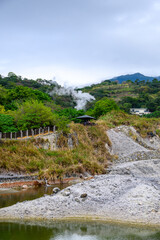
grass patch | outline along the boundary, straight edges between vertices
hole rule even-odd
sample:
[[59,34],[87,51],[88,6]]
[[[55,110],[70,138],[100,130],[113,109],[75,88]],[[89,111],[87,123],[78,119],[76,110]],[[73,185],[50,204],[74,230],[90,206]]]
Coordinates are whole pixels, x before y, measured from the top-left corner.
[[98,119],[99,124],[102,124],[107,127],[111,128],[122,125],[129,125],[133,126],[142,137],[147,137],[147,133],[152,132],[157,132],[158,129],[159,131],[160,125],[160,119],[158,118],[150,118],[142,117],[135,115],[131,115],[126,113],[122,111],[113,111],[103,116]]
[[94,126],[85,126],[78,124],[70,123],[70,133],[76,133],[78,137],[78,145],[77,142],[77,138],[73,139],[74,145],[74,149],[70,150],[67,146],[67,139],[65,135],[61,135],[57,142],[59,147],[57,151],[46,150],[42,148],[38,148],[37,145],[40,146],[45,142],[42,139],[42,143],[40,139],[36,140],[10,141],[2,141],[0,144],[0,168],[5,169],[9,171],[13,171],[23,173],[38,173],[41,178],[45,177],[53,180],[57,178],[61,179],[65,176],[69,177],[74,174],[78,174],[86,172],[93,174],[100,174],[106,172],[106,170],[108,163],[111,159],[110,155],[105,147],[105,145],[109,140],[105,132],[106,128],[103,124],[99,124]]

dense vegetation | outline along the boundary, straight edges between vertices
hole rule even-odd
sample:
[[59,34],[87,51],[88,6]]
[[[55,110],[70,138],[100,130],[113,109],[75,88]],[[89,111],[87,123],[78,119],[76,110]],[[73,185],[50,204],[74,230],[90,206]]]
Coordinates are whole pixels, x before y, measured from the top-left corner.
[[7,77],[0,76],[0,132],[15,132],[19,130],[23,130],[56,125],[59,130],[67,131],[66,125],[71,121],[77,121],[76,117],[84,114],[83,110],[78,111],[70,106],[75,106],[75,103],[70,95],[63,95],[59,96],[53,91],[56,86],[56,89],[61,87],[55,82],[46,80],[38,79],[36,81],[31,79],[30,80],[25,78],[23,79],[19,76],[17,76],[13,73],[9,73]]
[[[137,79],[134,83],[130,80],[125,81],[121,84],[107,80],[99,84],[94,84],[88,87],[83,87],[85,88],[81,89],[83,92],[87,92],[93,95],[96,99],[96,101],[106,97],[114,99],[117,103],[120,109],[121,109],[129,113],[130,108],[146,108],[153,113],[156,112],[156,113],[151,115],[151,117],[159,117],[160,115],[160,81],[156,79],[154,79],[151,81],[147,81],[141,80],[141,81]],[[91,103],[93,104],[88,105],[88,108],[94,108],[95,103]]]
[[[133,82],[129,80],[120,84],[107,80],[102,83],[83,88],[83,92],[87,92],[91,94],[95,97],[95,101],[87,103],[87,111],[74,109],[75,103],[71,95],[58,95],[54,89],[60,87],[56,82],[39,79],[35,80],[23,79],[10,72],[7,77],[0,76],[0,132],[16,132],[16,131],[56,125],[59,131],[65,133],[59,136],[58,143],[59,149],[54,151],[39,148],[37,140],[19,141],[4,141],[0,142],[0,168],[2,169],[32,173],[37,172],[40,176],[54,179],[79,173],[89,172],[93,174],[105,173],[109,161],[111,161],[111,157],[105,146],[106,141],[110,145],[109,139],[107,137],[105,130],[122,124],[134,126],[141,135],[146,138],[148,132],[154,132],[160,136],[159,124],[160,110],[160,82],[156,79],[147,82],[137,80]],[[84,114],[93,115],[97,120],[95,125],[86,127],[80,124],[77,117]],[[137,108],[144,107],[149,109],[152,113],[143,117],[133,116],[128,114],[131,107]],[[67,142],[67,134],[77,132],[79,144],[75,144],[73,149],[68,149]]]
[[93,109],[89,109],[87,112],[87,114],[89,114],[96,117],[97,118],[103,115],[104,115],[109,112],[113,110],[118,110],[119,108],[115,101],[113,99],[109,99],[105,97],[100,100],[96,102],[95,101],[94,107]]
[[2,77],[0,74],[0,104],[5,105],[5,109],[15,110],[16,106],[16,102],[27,98],[29,99],[32,98],[45,101],[45,100],[48,101],[52,99],[56,105],[59,105],[63,107],[75,107],[76,104],[73,99],[71,95],[67,94],[63,94],[60,96],[53,92],[53,88],[59,89],[61,86],[57,84],[57,82],[50,80],[40,79],[40,78],[36,80],[31,79],[23,78],[11,72],[9,72],[7,77]]

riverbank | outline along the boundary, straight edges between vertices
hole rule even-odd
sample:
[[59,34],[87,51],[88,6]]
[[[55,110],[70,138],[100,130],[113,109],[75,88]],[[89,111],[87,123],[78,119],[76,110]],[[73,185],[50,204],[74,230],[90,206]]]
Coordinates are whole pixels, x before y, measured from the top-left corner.
[[[113,154],[117,154],[119,158],[116,163],[109,168],[110,174],[96,176],[92,179],[70,186],[51,196],[44,196],[42,198],[17,204],[7,208],[0,209],[0,219],[6,219],[11,220],[15,219],[28,220],[48,220],[52,221],[59,220],[73,220],[77,219],[86,220],[136,224],[160,226],[160,159],[157,158],[157,151],[154,159],[150,159],[154,152],[158,148],[158,140],[155,140],[157,145],[153,144],[152,149],[155,147],[155,150],[147,149],[146,147],[141,148],[140,144],[136,142],[131,138],[127,141],[128,138],[119,129],[110,132],[110,138],[112,141],[112,148]],[[134,154],[145,152],[148,158],[145,160],[134,159]],[[125,138],[125,144],[120,148],[116,145],[120,143],[117,142],[118,136],[122,142]],[[126,146],[127,142],[129,143],[127,148]]]
[[[30,176],[29,178],[27,175],[27,179],[31,179],[29,180],[24,180],[26,179],[24,175],[21,175],[21,178],[18,177],[16,179],[15,177],[11,178],[5,175],[5,176],[0,175],[0,194],[2,190],[3,191],[4,188],[10,190],[14,189],[15,188],[20,187],[20,188],[24,186],[24,185],[28,187],[38,187],[46,184],[45,180],[32,180],[34,179]],[[84,177],[83,174],[81,178],[79,177],[73,177],[65,178],[61,180],[59,179],[55,179],[57,180],[51,181],[52,180],[47,181],[47,184],[50,185],[54,186],[55,185],[65,184],[69,185],[74,184],[81,182],[85,179],[86,180],[92,179],[94,177],[88,175],[88,177]],[[10,177],[10,174],[9,175]],[[20,180],[21,179],[21,182]]]
[[[151,178],[138,176],[115,174],[110,173],[109,175],[94,176],[96,178],[69,187],[52,196],[46,196],[36,200],[19,203],[8,208],[0,209],[0,219],[21,219],[25,220],[29,219],[46,220],[82,219],[87,220],[85,219],[104,221],[119,222],[149,225],[156,225],[160,226],[160,182],[159,178]],[[152,160],[154,168],[152,169],[154,173],[160,165],[160,160]],[[147,169],[148,159],[143,166]]]

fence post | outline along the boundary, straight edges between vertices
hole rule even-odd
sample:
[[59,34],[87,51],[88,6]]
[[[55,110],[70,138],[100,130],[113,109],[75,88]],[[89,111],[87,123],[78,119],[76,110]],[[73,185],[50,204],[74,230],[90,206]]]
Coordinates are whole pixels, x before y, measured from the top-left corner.
[[73,133],[73,134],[75,137],[76,141],[76,145],[78,145],[79,144],[78,137],[76,132]]
[[21,138],[23,138],[23,132],[24,131],[20,130]]
[[55,137],[55,145],[54,150],[58,149],[57,148],[57,143],[59,135],[60,134],[56,134]]
[[10,138],[12,141],[12,132],[10,132]]
[[41,128],[39,128],[39,136],[40,134]]
[[36,133],[37,129],[34,130],[34,135],[38,135]]
[[53,132],[57,131],[56,130],[56,126],[53,126]]
[[50,127],[48,127],[48,134],[50,131]]
[[2,138],[2,132],[0,132],[0,141]]
[[32,135],[33,138],[34,136],[34,131],[35,130],[31,129]]
[[72,134],[69,134],[68,137],[68,145],[69,149],[73,149],[73,145]]

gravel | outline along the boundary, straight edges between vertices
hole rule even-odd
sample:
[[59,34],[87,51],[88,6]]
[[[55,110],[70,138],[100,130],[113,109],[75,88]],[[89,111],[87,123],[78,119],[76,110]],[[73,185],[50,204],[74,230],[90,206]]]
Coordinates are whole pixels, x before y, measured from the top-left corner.
[[[131,223],[152,225],[156,225],[160,226],[160,158],[155,159],[148,159],[139,161],[125,162],[114,165],[111,166],[109,174],[96,176],[92,179],[66,188],[51,196],[46,196],[32,201],[28,201],[5,208],[0,209],[0,219],[21,219],[25,220],[30,219],[50,220],[67,219],[86,219],[124,222],[125,223]],[[133,155],[138,152],[147,154],[152,151],[135,142],[121,131],[110,130],[108,133],[109,137],[112,142],[112,152],[117,154],[119,158],[123,160],[129,156]]]
[[[149,175],[140,169],[136,170],[138,162],[133,164],[124,166],[124,168],[119,166],[120,171],[117,166],[113,168],[110,174],[106,175],[95,176],[95,178],[72,186],[65,189],[52,196],[46,196],[32,201],[28,201],[11,206],[6,208],[0,209],[0,219],[45,219],[52,220],[73,218],[92,219],[99,219],[135,223],[151,224],[160,225],[160,181],[159,174],[160,160],[155,160],[158,162],[151,162],[148,160],[144,162],[144,167],[149,169],[148,166],[148,162],[152,166],[152,170]],[[123,174],[125,168],[131,169],[129,173]]]
[[[148,138],[144,139],[137,133],[133,127],[123,126],[113,129],[107,130],[107,134],[109,138],[112,143],[112,147],[106,146],[112,155],[115,155],[114,159],[114,163],[120,163],[134,161],[144,160],[151,159],[155,159],[159,158],[160,154],[160,140],[157,136],[153,138]],[[133,139],[134,136],[136,140]]]

